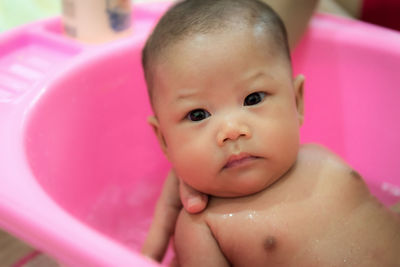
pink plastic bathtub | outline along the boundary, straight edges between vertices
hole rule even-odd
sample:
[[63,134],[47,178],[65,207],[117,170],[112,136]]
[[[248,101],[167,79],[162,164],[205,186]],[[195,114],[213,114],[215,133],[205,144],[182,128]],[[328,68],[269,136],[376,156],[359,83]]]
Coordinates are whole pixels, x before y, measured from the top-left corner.
[[[31,24],[0,36],[0,227],[38,248],[68,266],[147,266],[156,265],[141,256],[138,252],[150,223],[154,205],[169,166],[162,154],[150,127],[146,124],[146,117],[151,114],[140,64],[141,48],[151,28],[166,7],[166,5],[134,5],[134,34],[129,38],[98,46],[84,45],[62,36],[60,21],[56,18]],[[387,205],[400,200],[400,169],[399,164],[400,138],[400,33],[357,22],[319,15],[313,19],[309,32],[294,54],[295,73],[304,73],[306,77],[305,108],[305,123],[302,129],[302,142],[320,142],[338,153],[364,176],[374,193]]]

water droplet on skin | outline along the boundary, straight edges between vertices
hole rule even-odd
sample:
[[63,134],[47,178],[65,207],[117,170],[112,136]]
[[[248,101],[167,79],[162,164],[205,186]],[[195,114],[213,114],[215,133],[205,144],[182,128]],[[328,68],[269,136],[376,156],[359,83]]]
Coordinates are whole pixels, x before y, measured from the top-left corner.
[[257,215],[257,213],[253,210],[254,211],[250,211],[247,215],[246,218],[249,220],[254,221],[256,219]]
[[227,214],[223,214],[222,217],[223,219],[232,218],[233,216],[233,214],[231,213]]

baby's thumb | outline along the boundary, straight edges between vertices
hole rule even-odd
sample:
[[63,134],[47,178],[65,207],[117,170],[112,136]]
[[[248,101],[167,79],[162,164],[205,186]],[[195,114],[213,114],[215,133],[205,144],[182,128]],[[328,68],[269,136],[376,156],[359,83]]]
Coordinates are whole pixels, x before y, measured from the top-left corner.
[[206,208],[208,201],[208,196],[194,189],[182,181],[180,181],[180,197],[183,205],[186,211],[190,213],[197,213],[201,212]]

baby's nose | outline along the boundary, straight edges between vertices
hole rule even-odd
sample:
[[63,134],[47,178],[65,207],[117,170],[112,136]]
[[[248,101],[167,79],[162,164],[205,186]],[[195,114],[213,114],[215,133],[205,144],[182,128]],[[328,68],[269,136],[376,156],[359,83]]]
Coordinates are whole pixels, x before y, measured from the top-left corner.
[[236,121],[232,121],[230,120],[223,123],[222,124],[220,129],[217,134],[217,142],[219,146],[223,146],[226,142],[230,141],[234,141],[242,137],[247,139],[251,137],[251,133],[249,127],[244,123],[240,123]]

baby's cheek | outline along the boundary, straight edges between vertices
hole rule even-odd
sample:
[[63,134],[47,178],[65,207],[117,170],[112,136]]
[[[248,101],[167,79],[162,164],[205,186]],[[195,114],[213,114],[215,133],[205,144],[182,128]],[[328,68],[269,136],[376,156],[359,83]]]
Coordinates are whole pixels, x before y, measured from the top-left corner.
[[196,184],[205,179],[200,177],[208,177],[214,168],[214,164],[212,163],[213,155],[209,152],[212,150],[208,150],[206,145],[202,145],[201,143],[197,143],[193,144],[182,144],[181,148],[176,149],[179,151],[176,156],[174,164],[174,167],[180,178],[184,180],[188,183],[192,185]]
[[185,169],[196,168],[197,163],[201,164],[200,163],[201,159],[201,153],[199,156],[199,154],[196,142],[190,142],[186,141],[182,140],[184,141],[180,142],[174,146],[173,151],[172,164],[179,165],[180,170],[181,169]]
[[199,142],[193,142],[189,143],[183,144],[182,145],[178,150],[180,161],[182,165],[186,165],[188,171],[195,170],[199,168],[204,168],[206,163],[207,164],[208,164],[208,160],[211,155],[210,154],[210,150],[208,150],[206,145]]
[[280,162],[284,164],[291,164],[295,160],[297,153],[299,145],[299,131],[294,125],[289,123],[285,124],[277,120],[276,121],[272,121],[268,124],[264,124],[262,128],[262,134],[257,135],[257,143],[262,144],[266,154],[271,158],[269,159],[274,159],[277,163]]

